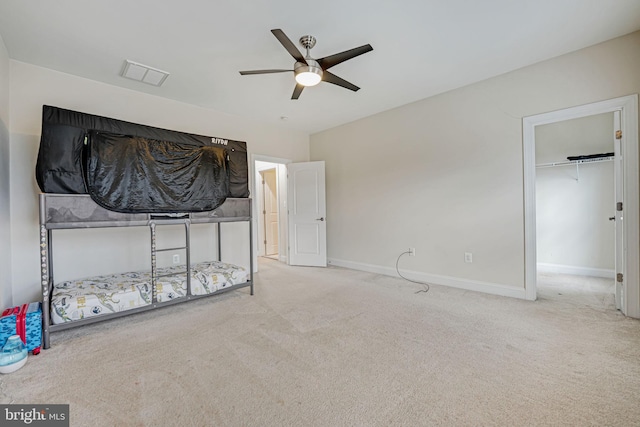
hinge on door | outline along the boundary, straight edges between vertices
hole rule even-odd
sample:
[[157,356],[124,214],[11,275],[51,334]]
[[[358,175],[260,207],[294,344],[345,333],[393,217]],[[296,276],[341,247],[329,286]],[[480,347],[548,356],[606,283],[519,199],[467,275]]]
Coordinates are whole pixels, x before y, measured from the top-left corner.
[[265,239],[263,243],[264,243],[266,246],[267,242]]
[[623,281],[623,273],[617,273],[616,277],[616,281],[620,283],[624,282]]
[[619,140],[620,139],[622,139],[622,132],[621,130],[617,130],[615,134],[615,138]]
[[623,209],[623,202],[617,202],[616,206],[616,210],[618,211],[622,211]]

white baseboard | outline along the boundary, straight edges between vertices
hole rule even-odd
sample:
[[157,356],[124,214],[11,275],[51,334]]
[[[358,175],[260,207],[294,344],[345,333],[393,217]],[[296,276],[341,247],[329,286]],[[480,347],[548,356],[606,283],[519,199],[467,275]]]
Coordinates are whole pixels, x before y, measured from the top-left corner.
[[587,276],[615,279],[615,270],[592,268],[573,266],[553,264],[543,263],[537,263],[537,268],[539,272],[565,274]]
[[[516,298],[521,299],[526,299],[525,291],[524,287],[518,288],[492,283],[476,281],[446,276],[436,275],[402,269],[401,271],[402,275],[410,279],[436,285],[439,285],[496,295]],[[396,270],[394,268],[331,258],[327,261],[331,265],[362,271],[380,274],[393,277],[398,277]]]

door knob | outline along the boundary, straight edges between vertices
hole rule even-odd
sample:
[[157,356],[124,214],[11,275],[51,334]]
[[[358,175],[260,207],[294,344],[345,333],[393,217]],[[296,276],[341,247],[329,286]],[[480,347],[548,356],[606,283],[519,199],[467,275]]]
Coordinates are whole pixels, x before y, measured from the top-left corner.
[[611,217],[607,218],[611,221],[614,221],[615,219],[615,215],[614,217]]
[[324,217],[322,217],[315,220],[319,221],[324,221],[325,220]]

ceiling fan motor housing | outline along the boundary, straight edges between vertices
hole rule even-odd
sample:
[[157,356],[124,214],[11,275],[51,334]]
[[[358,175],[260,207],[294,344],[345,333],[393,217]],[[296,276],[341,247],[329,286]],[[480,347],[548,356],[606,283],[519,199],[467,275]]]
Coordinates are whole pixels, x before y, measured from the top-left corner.
[[302,36],[299,40],[300,44],[308,50],[313,48],[315,46],[316,42],[316,38],[310,35],[304,35],[306,36]]

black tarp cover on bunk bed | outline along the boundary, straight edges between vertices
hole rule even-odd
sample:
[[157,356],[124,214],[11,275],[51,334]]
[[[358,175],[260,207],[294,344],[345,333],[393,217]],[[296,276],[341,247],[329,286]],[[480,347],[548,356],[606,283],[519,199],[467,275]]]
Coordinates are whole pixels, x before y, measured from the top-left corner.
[[190,145],[138,137],[125,136],[91,130],[88,137],[85,177],[88,192],[96,203],[108,209],[128,213],[144,211],[152,213],[183,212],[187,206],[189,211],[206,211],[215,209],[224,202],[229,192],[229,178],[227,164],[227,151],[223,148],[210,146],[196,147]]
[[96,203],[108,209],[125,213],[144,212],[190,212],[212,210],[224,202],[226,197],[240,198],[249,197],[247,157],[245,142],[178,132],[49,106],[43,106],[42,132],[36,168],[36,179],[41,190],[46,193],[89,194]]

